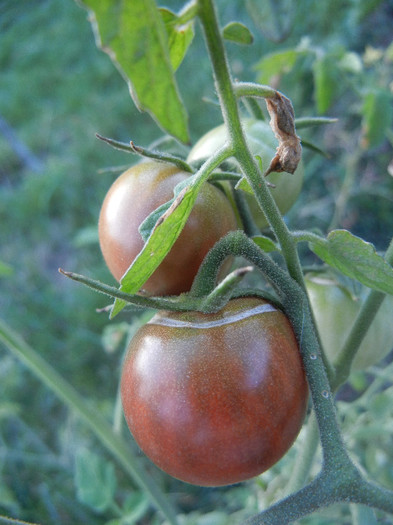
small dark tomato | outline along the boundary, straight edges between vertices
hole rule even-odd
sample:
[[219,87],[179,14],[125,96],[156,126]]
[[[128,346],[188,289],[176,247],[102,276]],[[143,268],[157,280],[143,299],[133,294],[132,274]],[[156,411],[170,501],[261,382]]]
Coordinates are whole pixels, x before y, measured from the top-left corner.
[[[110,188],[104,200],[100,213],[98,229],[101,250],[107,265],[114,277],[119,281],[142,249],[144,242],[138,230],[139,226],[150,213],[173,197],[174,187],[190,176],[173,165],[154,162],[145,162],[132,167],[117,178]],[[142,288],[151,295],[176,295],[189,290],[201,263],[207,253],[218,240],[228,232],[237,228],[236,219],[231,206],[224,193],[207,182],[202,188],[192,211],[182,232],[169,253]]]

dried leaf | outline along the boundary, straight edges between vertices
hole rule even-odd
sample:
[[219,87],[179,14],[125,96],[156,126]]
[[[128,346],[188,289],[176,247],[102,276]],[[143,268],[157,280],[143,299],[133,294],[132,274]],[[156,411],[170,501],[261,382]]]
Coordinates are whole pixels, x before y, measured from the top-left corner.
[[266,99],[266,103],[269,114],[271,118],[270,124],[279,142],[275,157],[273,158],[265,175],[267,175],[272,172],[283,172],[294,173],[300,161],[302,151],[300,139],[296,134],[294,112],[291,101],[281,93],[277,92],[274,97]]

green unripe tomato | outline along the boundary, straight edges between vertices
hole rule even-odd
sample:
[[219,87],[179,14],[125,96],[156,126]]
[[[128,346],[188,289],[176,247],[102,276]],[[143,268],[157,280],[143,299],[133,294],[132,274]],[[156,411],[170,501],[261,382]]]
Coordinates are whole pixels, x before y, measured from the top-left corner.
[[[278,142],[269,124],[264,121],[253,119],[244,119],[242,123],[247,139],[250,148],[252,153],[261,157],[264,170],[267,169],[276,153]],[[304,169],[301,161],[298,167],[294,174],[272,172],[266,179],[276,187],[269,188],[282,214],[287,213],[297,199],[303,183]],[[221,125],[211,130],[200,139],[191,150],[188,157],[188,162],[193,162],[202,160],[210,156],[221,147],[222,147],[228,138],[227,129],[225,125]],[[246,193],[251,212],[258,227],[262,229],[268,226],[266,218],[252,195]]]
[[[307,275],[305,280],[308,293],[315,317],[321,340],[328,358],[333,362],[337,357],[351,329],[355,319],[365,299],[368,289],[362,286],[358,297],[354,297],[346,287],[338,283],[332,275],[327,272],[322,274]],[[392,321],[393,303],[393,296],[387,295],[360,346],[351,367],[358,370],[364,369],[378,362],[390,352],[393,347],[393,325]]]

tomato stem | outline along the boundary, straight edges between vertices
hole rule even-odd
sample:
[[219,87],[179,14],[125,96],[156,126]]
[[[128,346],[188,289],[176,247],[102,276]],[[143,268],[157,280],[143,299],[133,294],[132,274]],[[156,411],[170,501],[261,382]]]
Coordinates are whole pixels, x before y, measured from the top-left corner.
[[231,144],[234,150],[234,155],[253,190],[256,198],[281,246],[282,252],[290,274],[299,284],[305,290],[305,285],[296,246],[276,204],[268,188],[265,180],[254,157],[250,151],[241,124],[237,95],[252,95],[250,87],[256,90],[259,96],[273,98],[278,92],[271,87],[242,83],[236,84],[232,80],[213,2],[209,0],[200,0],[199,17],[201,21],[212,65],[217,93],[220,103],[224,121],[227,126]]

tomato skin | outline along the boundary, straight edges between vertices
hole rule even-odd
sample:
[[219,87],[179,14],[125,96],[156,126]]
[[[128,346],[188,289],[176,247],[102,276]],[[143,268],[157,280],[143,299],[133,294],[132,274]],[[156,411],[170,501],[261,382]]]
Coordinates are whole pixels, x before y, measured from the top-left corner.
[[[353,296],[350,290],[338,282],[332,274],[326,272],[319,274],[312,274],[306,275],[305,282],[318,329],[320,333],[322,343],[327,356],[332,362],[336,359],[350,331],[367,293],[368,289],[364,286],[360,287],[357,298]],[[393,302],[393,296],[387,295],[360,346],[352,364],[353,370],[363,370],[383,359],[393,348],[393,326],[392,322]]]
[[[160,468],[174,477],[189,483],[202,486],[218,486],[236,483],[253,477],[265,471],[282,457],[294,441],[304,420],[308,397],[308,388],[296,340],[291,326],[285,315],[277,310],[250,315],[249,310],[272,305],[258,298],[232,299],[221,312],[214,314],[160,312],[142,328],[130,343],[124,363],[121,380],[121,394],[125,418],[132,434],[143,451]],[[213,325],[206,327],[207,322]]]
[[[241,121],[251,152],[255,155],[259,155],[262,159],[263,169],[266,170],[275,155],[278,142],[269,124],[265,121],[247,118]],[[304,173],[303,163],[300,162],[297,169],[294,174],[272,172],[266,179],[276,187],[269,188],[282,214],[287,213],[296,201],[302,188]],[[190,152],[188,158],[188,162],[194,162],[205,158],[211,155],[224,144],[228,137],[225,124],[211,130],[202,137],[194,146]],[[246,193],[251,212],[257,225],[262,229],[267,227],[268,223],[266,218],[252,195]]]
[[[173,197],[173,188],[190,175],[172,165],[154,162],[145,162],[132,167],[117,178],[110,188],[105,198],[101,209],[98,228],[101,250],[107,265],[114,277],[119,281],[143,247],[144,242],[137,228],[150,213]],[[235,215],[228,200],[222,192],[210,184],[205,184],[199,194],[194,207],[182,232],[169,253],[143,287],[144,291],[153,295],[176,295],[188,291],[203,259],[213,245],[228,232],[237,228]]]

